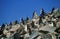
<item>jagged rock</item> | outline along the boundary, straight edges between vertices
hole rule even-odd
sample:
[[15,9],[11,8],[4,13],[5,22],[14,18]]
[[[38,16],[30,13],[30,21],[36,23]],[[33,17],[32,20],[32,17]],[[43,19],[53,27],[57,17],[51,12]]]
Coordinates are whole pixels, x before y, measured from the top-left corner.
[[[6,39],[11,39],[9,38],[13,39],[59,39],[60,37],[59,38],[60,34],[60,10],[58,9],[52,8],[52,11],[48,13],[50,14],[46,14],[44,11],[44,9],[41,10],[41,15],[39,16],[37,16],[36,11],[33,12],[33,16],[31,20],[30,20],[28,16],[25,21],[22,17],[21,20],[20,24],[17,20],[13,22],[9,22],[11,23],[9,25],[3,24],[2,25],[0,31],[0,35],[4,34],[1,38],[1,39],[5,37],[3,36],[6,35]],[[9,26],[11,27],[8,27]],[[13,38],[13,37],[14,37],[15,38]]]
[[60,9],[55,9],[54,12],[54,16],[56,17],[60,16]]
[[34,31],[32,31],[32,33],[29,38],[30,39],[34,39],[38,34],[39,36],[39,33]]
[[45,34],[43,37],[43,39],[52,39],[52,36],[49,34]]

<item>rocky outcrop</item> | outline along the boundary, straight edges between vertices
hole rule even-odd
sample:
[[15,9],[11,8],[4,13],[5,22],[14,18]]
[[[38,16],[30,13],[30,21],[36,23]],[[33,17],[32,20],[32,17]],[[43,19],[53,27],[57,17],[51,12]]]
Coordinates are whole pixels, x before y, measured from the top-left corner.
[[[2,38],[11,39],[60,39],[60,10],[58,9],[53,8],[52,11],[46,14],[44,11],[44,9],[41,10],[41,12],[40,16],[38,16],[35,10],[33,13],[33,15],[31,21],[29,17],[25,18],[27,19],[25,21],[22,17],[19,23],[17,20],[13,22],[9,22],[11,23],[7,25],[3,24],[0,29],[0,35],[1,35],[0,39]],[[3,33],[3,37],[2,35]],[[5,36],[5,37],[4,38],[4,36]]]

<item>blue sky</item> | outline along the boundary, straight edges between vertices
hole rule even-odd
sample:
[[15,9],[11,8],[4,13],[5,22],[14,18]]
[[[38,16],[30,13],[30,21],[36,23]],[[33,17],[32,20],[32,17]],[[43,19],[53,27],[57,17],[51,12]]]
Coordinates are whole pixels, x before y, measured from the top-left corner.
[[2,23],[10,23],[8,22],[18,20],[19,21],[22,16],[24,19],[25,19],[28,15],[31,19],[33,11],[35,10],[36,11],[38,15],[40,15],[40,11],[42,7],[45,11],[46,12],[47,12],[51,11],[52,7],[59,8],[60,8],[60,0],[0,0],[0,25],[2,25]]

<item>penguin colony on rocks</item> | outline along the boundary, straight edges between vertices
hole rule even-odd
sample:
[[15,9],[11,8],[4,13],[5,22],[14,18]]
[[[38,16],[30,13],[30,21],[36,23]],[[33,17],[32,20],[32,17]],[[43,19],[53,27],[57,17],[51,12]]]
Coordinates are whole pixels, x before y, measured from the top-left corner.
[[50,12],[46,14],[44,11],[44,9],[41,10],[41,12],[40,16],[37,15],[35,10],[33,13],[33,15],[31,21],[29,17],[25,18],[27,19],[25,21],[22,17],[21,20],[21,22],[18,22],[17,20],[13,22],[10,22],[10,24],[2,24],[2,26],[0,28],[0,39],[60,39],[60,9],[58,9],[52,8],[51,12]]

